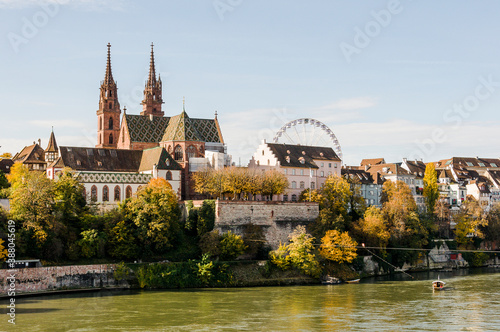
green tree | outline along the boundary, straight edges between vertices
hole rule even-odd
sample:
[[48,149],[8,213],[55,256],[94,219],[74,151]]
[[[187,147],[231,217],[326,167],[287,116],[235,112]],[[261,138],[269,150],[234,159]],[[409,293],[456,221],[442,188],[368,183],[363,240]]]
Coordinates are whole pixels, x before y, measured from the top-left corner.
[[202,236],[204,234],[213,230],[215,223],[215,200],[205,200],[200,208],[198,212],[198,216],[197,229],[198,236]]
[[84,196],[84,187],[75,176],[73,171],[69,168],[64,168],[62,173],[54,184],[54,188],[55,210],[60,213],[62,219],[68,222],[72,222],[80,219],[87,211],[86,204],[86,200]]
[[439,197],[439,191],[437,181],[437,174],[434,163],[430,162],[426,166],[423,182],[424,182],[423,195],[425,198],[428,213],[433,213],[435,208],[436,202]]
[[4,172],[0,170],[0,189],[8,188],[10,185]]
[[212,257],[216,257],[220,256],[221,252],[221,236],[218,230],[214,230],[203,234],[200,238],[199,246],[202,254],[207,254]]
[[223,234],[220,240],[220,251],[221,253],[220,258],[223,260],[232,260],[243,254],[247,248],[241,236],[235,234],[229,231]]
[[351,263],[357,256],[356,250],[357,242],[351,238],[347,232],[340,232],[336,230],[329,230],[326,234],[321,241],[320,251],[320,255],[329,260],[340,263]]
[[[20,169],[19,173],[23,173],[22,177],[17,178],[12,182],[13,190],[11,197],[11,215],[14,219],[22,222],[24,227],[28,229],[33,229],[38,243],[43,244],[47,239],[49,231],[56,231],[61,226],[53,216],[54,198],[53,194],[54,190],[52,181],[47,178],[43,172],[32,172],[24,173],[24,169]],[[18,166],[16,163],[14,166]]]
[[130,259],[134,258],[138,256],[139,248],[136,242],[136,238],[134,229],[133,224],[123,221],[119,221],[116,225],[109,230],[108,239],[108,252],[110,255],[112,257],[120,259]]
[[290,243],[287,247],[291,265],[308,275],[314,277],[318,277],[321,273],[321,267],[317,258],[314,245],[314,237],[307,233],[304,226],[298,226],[289,236]]
[[81,238],[78,242],[78,244],[81,248],[81,252],[82,256],[88,258],[92,258],[98,256],[103,256],[103,251],[105,240],[101,237],[98,231],[94,229],[83,231],[81,233]]
[[180,217],[180,209],[178,203],[177,196],[173,191],[167,181],[163,179],[163,182],[155,181],[150,183],[136,194],[137,195],[124,203],[123,208],[125,218],[132,221],[137,226],[137,235],[145,253],[149,251],[159,253],[163,253],[174,245],[173,243],[177,233],[180,229],[179,221]]

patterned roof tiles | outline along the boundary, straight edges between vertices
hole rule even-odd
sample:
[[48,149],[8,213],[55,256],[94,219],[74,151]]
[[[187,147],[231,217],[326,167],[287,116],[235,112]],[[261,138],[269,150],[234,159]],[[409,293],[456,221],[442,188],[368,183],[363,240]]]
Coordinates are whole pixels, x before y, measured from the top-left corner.
[[124,114],[124,120],[126,123],[128,132],[130,136],[130,140],[133,142],[160,142],[165,131],[168,125],[171,118],[167,117],[159,117],[153,116],[151,121],[151,117],[139,115],[134,115]]

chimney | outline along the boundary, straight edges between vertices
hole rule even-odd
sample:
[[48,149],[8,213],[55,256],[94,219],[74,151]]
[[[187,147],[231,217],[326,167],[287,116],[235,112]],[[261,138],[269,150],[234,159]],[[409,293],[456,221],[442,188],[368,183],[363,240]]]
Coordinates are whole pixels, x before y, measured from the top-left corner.
[[38,145],[41,146],[41,140],[39,137],[38,141]]

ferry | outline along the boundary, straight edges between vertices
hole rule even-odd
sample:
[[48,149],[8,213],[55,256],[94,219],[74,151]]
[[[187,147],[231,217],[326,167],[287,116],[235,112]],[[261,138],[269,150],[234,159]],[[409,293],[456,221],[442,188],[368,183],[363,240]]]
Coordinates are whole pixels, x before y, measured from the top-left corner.
[[438,279],[432,282],[433,291],[434,290],[443,290],[445,286],[446,283],[445,282],[440,280],[438,275]]

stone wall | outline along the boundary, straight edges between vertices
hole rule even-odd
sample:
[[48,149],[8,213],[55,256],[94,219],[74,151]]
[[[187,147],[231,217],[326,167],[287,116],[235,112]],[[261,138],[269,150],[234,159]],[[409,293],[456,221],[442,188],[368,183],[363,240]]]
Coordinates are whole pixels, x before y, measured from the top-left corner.
[[216,215],[215,228],[222,232],[226,232],[230,230],[235,233],[241,235],[245,225],[250,224],[261,226],[264,232],[267,244],[273,249],[277,249],[280,243],[286,243],[288,240],[288,236],[298,225],[306,225],[314,221],[319,216],[319,207],[318,203],[310,202],[302,202],[298,203],[286,202],[262,201],[216,201]]
[[15,275],[15,293],[41,292],[45,291],[67,289],[90,288],[115,287],[119,286],[126,287],[126,283],[117,283],[112,275],[116,267],[114,264],[106,265],[102,265],[57,266],[51,267],[27,268],[13,270],[5,269],[0,269],[0,295],[6,295],[9,289],[10,285],[7,279],[13,272]]

